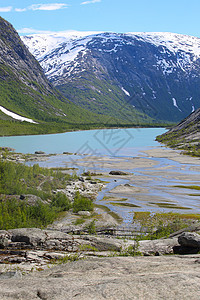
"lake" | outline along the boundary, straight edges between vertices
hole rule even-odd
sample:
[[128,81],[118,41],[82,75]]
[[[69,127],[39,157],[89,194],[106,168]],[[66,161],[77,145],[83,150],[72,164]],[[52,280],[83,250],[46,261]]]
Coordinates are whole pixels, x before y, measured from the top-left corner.
[[9,137],[0,137],[0,146],[5,146],[13,148],[18,152],[25,153],[33,153],[38,150],[41,150],[47,153],[62,153],[65,151],[82,154],[86,153],[103,155],[116,156],[131,155],[139,149],[159,145],[159,143],[155,141],[155,137],[165,132],[167,130],[163,128],[130,128],[128,129],[107,129],[97,130],[79,131],[56,134],[46,135],[19,136]]

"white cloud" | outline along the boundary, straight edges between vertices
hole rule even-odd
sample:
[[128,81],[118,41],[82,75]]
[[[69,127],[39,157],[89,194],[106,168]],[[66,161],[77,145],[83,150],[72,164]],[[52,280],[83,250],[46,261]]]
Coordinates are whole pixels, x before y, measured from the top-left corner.
[[63,9],[68,7],[68,5],[63,3],[51,3],[49,4],[34,4],[28,7],[29,10],[34,10],[32,11],[38,10],[51,11],[56,10]]
[[22,12],[27,11],[27,8],[21,8],[23,9],[19,8],[15,8],[15,11],[18,12]]
[[0,7],[0,12],[10,12],[12,10],[12,6],[7,6],[9,7]]
[[23,28],[16,31],[20,34],[48,34],[55,33],[51,31],[39,30],[31,28]]
[[81,3],[81,5],[85,5],[94,3],[98,3],[102,1],[100,0],[88,0],[90,1],[85,1]]
[[60,36],[73,36],[71,35],[78,36],[85,36],[102,33],[102,31],[80,31],[72,30],[58,31],[54,31],[40,30],[32,28],[24,28],[17,30],[17,32],[22,35],[43,34],[50,34]]

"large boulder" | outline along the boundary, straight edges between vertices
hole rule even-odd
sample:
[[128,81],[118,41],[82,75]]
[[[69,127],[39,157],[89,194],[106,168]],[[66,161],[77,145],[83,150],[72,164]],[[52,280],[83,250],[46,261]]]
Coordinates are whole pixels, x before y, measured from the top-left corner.
[[20,242],[28,244],[26,245],[36,246],[41,245],[45,241],[47,237],[45,233],[45,232],[38,228],[21,228],[19,229],[15,229],[9,230],[9,232],[11,235],[11,241],[14,242]]
[[121,171],[110,171],[109,174],[112,175],[127,175],[129,174]]
[[198,233],[192,232],[185,232],[179,236],[178,239],[179,244],[182,246],[194,248],[196,248],[200,249],[200,235]]

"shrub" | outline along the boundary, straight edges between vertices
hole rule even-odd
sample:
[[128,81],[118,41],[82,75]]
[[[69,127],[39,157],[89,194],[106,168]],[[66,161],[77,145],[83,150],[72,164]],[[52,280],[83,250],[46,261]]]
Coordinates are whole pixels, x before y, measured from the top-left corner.
[[96,234],[96,230],[95,221],[94,219],[92,222],[91,220],[91,224],[90,222],[87,227],[86,227],[88,231],[89,234]]
[[88,198],[83,196],[77,191],[76,193],[72,207],[73,207],[73,212],[78,213],[76,212],[83,211],[93,211],[94,207],[94,205],[91,199]]
[[70,209],[71,207],[71,203],[70,201],[64,193],[60,192],[58,192],[53,198],[51,205],[52,207],[56,207],[61,209],[61,211],[66,211]]

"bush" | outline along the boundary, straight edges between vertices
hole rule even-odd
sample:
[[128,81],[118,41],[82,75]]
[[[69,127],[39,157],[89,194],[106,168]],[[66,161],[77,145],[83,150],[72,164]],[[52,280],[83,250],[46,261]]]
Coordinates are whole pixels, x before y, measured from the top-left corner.
[[81,193],[77,192],[76,193],[72,207],[73,207],[73,212],[78,213],[76,212],[83,211],[93,211],[94,207],[94,205],[91,199],[88,198],[81,195],[79,194]]
[[70,201],[64,193],[60,192],[58,192],[53,198],[51,205],[53,207],[61,208],[59,209],[62,211],[66,211],[70,209],[71,207],[71,203]]
[[40,202],[33,206],[29,206],[26,202],[22,201],[18,201],[15,199],[4,199],[0,198],[0,230],[6,229],[26,227],[44,227],[53,222],[56,216],[56,210],[51,208],[48,204],[44,204]]
[[96,234],[96,231],[95,220],[94,220],[90,222],[86,228],[87,228],[89,234]]

